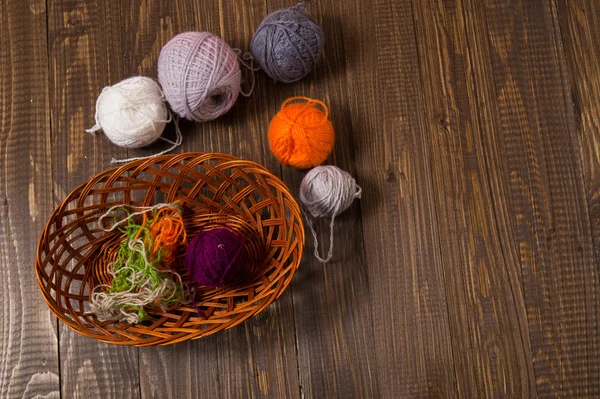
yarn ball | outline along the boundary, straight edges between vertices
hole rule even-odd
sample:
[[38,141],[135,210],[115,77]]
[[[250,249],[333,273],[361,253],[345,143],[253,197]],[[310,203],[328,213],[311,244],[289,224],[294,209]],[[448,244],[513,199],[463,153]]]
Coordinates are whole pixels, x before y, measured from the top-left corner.
[[307,221],[314,240],[314,255],[320,262],[327,263],[333,258],[334,238],[334,223],[335,217],[349,208],[355,198],[361,198],[362,190],[356,183],[350,174],[334,166],[317,166],[306,174],[301,183],[300,190],[300,198],[304,211],[315,218],[328,217],[330,218],[329,228],[330,232],[329,237],[329,250],[326,257],[321,257],[318,250],[319,240],[316,232],[310,217],[307,216]]
[[323,102],[304,97],[294,97],[285,101],[280,110],[270,122],[269,131],[270,149],[283,165],[303,169],[309,168],[323,163],[332,151],[335,137],[333,126],[328,118],[328,110]]
[[103,131],[110,141],[119,146],[129,148],[137,148],[149,145],[160,137],[169,118],[168,110],[164,100],[163,94],[158,84],[153,80],[147,77],[136,76],[122,81],[112,86],[105,87],[98,98],[96,105],[96,125],[87,132]]
[[294,7],[279,10],[270,14],[262,21],[250,43],[251,52],[262,68],[271,78],[284,83],[290,83],[301,79],[314,69],[324,46],[324,33],[321,27],[308,15],[303,11],[305,6],[301,3]]
[[210,287],[217,287],[228,283],[236,275],[240,268],[244,266],[246,259],[246,254],[244,246],[245,240],[241,234],[228,228],[224,227],[210,230],[203,230],[189,242],[185,257],[185,261],[186,267],[193,280],[202,285]]
[[300,199],[305,209],[314,217],[330,217],[338,215],[350,207],[355,198],[361,198],[362,189],[357,185],[355,179],[347,172],[335,166],[329,165],[318,166],[308,172],[301,182],[300,189]]
[[196,121],[205,121],[212,120],[226,113],[235,103],[241,88],[241,72],[237,56],[233,49],[222,39],[209,32],[186,32],[178,35],[171,39],[161,50],[158,61],[158,79],[163,88],[164,94],[174,112],[184,118]]

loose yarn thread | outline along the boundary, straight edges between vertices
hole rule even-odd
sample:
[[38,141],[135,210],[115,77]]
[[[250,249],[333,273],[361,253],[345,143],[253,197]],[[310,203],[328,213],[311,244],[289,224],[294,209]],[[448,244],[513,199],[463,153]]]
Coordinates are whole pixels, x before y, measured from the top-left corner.
[[[129,221],[134,217],[142,215],[143,217],[142,226],[148,226],[150,239],[154,244],[151,251],[151,256],[158,257],[158,251],[162,251],[161,253],[163,262],[170,263],[174,261],[176,253],[180,246],[187,244],[187,234],[181,212],[182,210],[177,201],[173,204],[165,204],[163,203],[152,206],[136,206],[132,205],[128,206],[138,212],[129,213],[127,217],[115,223],[109,227],[103,227],[102,225],[105,218],[116,210],[123,209],[122,205],[113,206],[98,219],[98,223],[103,231],[110,232],[124,223]],[[154,217],[150,222],[146,216],[150,211],[154,211]]]
[[244,93],[241,87],[242,79],[240,67],[240,61],[251,70],[255,70],[253,63],[246,55],[239,57],[239,50],[235,51],[222,39],[210,32],[186,32],[177,35],[168,42],[161,50],[158,62],[158,78],[163,88],[165,96],[175,113],[184,118],[201,122],[215,119],[230,110],[240,93],[249,97],[254,85],[254,79],[249,93]]
[[170,148],[159,153],[148,157],[141,157],[119,160],[112,158],[111,163],[126,162],[135,159],[154,157],[171,151],[180,145],[182,141],[182,136],[177,123],[175,123],[177,138],[175,142],[161,136],[165,127],[172,119],[166,105],[164,95],[158,84],[148,77],[136,76],[124,80],[114,85],[105,87],[97,98],[95,116],[95,125],[85,132],[94,133],[102,130],[109,140],[116,145],[127,148],[137,148],[146,146],[151,144],[159,138],[171,144]]
[[91,311],[95,314],[99,321],[121,320],[134,324],[146,320],[148,316],[144,307],[150,305],[158,306],[165,312],[170,305],[182,301],[184,292],[181,278],[176,272],[172,273],[176,281],[159,272],[155,268],[155,261],[150,261],[147,257],[147,249],[145,243],[140,239],[129,241],[123,249],[124,254],[128,259],[125,264],[113,264],[109,272],[113,278],[113,284],[96,287],[91,297],[90,306]]
[[[308,172],[301,183],[300,190],[300,198],[309,227],[313,236],[315,249],[314,253],[316,258],[323,263],[329,262],[333,258],[334,238],[334,225],[335,217],[349,208],[355,198],[361,198],[362,191],[361,187],[357,185],[355,179],[348,173],[335,166],[328,165],[326,166],[318,166]],[[331,218],[329,226],[330,232],[330,247],[326,258],[321,257],[318,250],[318,238],[311,219],[311,215],[314,218],[329,217]]]
[[322,29],[309,15],[304,12],[304,4],[300,3],[293,7],[279,10],[270,14],[262,21],[250,43],[251,52],[264,70],[272,79],[285,83],[290,83],[301,79],[313,70],[317,63],[324,46],[324,33]]
[[280,110],[271,121],[269,127],[269,142],[271,150],[283,165],[299,168],[309,168],[323,163],[332,151],[335,139],[335,132],[332,124],[328,118],[328,108],[323,102],[305,97],[293,97],[286,100],[282,105]]
[[[251,80],[250,86],[247,92],[240,88],[240,94],[245,97],[250,97],[254,90],[256,81],[254,73],[260,70],[260,66],[254,66],[255,59],[250,52],[246,52],[242,54],[242,50],[238,48],[234,48],[233,50],[237,57],[239,64],[245,68],[249,73]],[[244,83],[245,79],[242,77],[241,81],[241,85],[245,84]]]
[[[131,207],[139,211],[131,213],[122,206],[111,208],[99,218],[100,228],[105,231],[111,231],[120,226],[126,237],[125,241],[121,244],[116,261],[109,265],[109,273],[112,277],[112,283],[96,287],[92,293],[90,303],[91,310],[100,321],[121,320],[131,323],[138,323],[149,317],[144,307],[149,305],[156,306],[165,311],[174,303],[186,301],[181,276],[174,271],[169,271],[173,278],[156,268],[160,264],[164,264],[174,257],[174,252],[177,245],[185,245],[186,237],[179,206],[170,204],[161,204],[151,207]],[[114,212],[114,224],[109,227],[102,226],[102,220]],[[156,226],[171,226],[171,231],[165,238],[161,229]],[[127,217],[119,221],[115,220],[119,211],[127,213]],[[134,222],[133,217],[143,214],[143,222],[139,224]],[[148,220],[146,213],[157,209],[153,220]]]
[[[97,224],[104,232],[110,232],[133,218],[147,213],[152,211],[156,211],[164,208],[171,209],[175,211],[180,211],[180,207],[174,204],[162,203],[151,206],[143,206],[129,205],[125,206],[121,204],[113,206],[98,218]],[[103,220],[112,215],[114,223],[108,227],[103,227]],[[123,210],[127,215],[126,217],[116,222],[116,211]],[[129,212],[126,207],[137,211],[135,212]]]
[[148,156],[132,157],[124,159],[118,159],[112,158],[110,163],[124,163],[136,160],[154,158],[159,156],[170,152],[181,145],[183,141],[183,136],[179,126],[179,122],[177,116],[174,122],[176,135],[176,139],[177,140],[173,141],[164,137],[160,137],[160,139],[172,145],[170,147],[157,153]]

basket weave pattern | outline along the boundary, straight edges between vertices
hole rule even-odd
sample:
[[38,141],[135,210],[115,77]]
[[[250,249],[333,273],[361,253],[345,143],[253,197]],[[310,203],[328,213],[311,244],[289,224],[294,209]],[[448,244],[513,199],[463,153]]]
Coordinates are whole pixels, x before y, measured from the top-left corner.
[[[300,263],[304,240],[304,232],[298,205],[284,184],[261,165],[222,154],[186,153],[139,160],[100,173],[71,192],[52,214],[39,239],[35,268],[39,285],[44,298],[53,313],[71,328],[84,335],[112,344],[143,346],[164,345],[202,337],[234,326],[261,311],[278,298],[289,284]],[[184,220],[190,237],[201,229],[228,225],[248,237],[246,247],[251,267],[244,280],[216,289],[194,286],[181,261],[177,261],[174,267],[182,276],[185,283],[194,289],[196,302],[203,314],[199,314],[191,305],[179,305],[165,312],[158,309],[148,309],[149,319],[136,325],[112,321],[100,322],[89,311],[89,297],[95,286],[109,282],[108,266],[115,257],[124,236],[118,232],[105,232],[97,224],[99,217],[114,205],[148,206],[161,202],[173,203],[178,200],[184,207]]]

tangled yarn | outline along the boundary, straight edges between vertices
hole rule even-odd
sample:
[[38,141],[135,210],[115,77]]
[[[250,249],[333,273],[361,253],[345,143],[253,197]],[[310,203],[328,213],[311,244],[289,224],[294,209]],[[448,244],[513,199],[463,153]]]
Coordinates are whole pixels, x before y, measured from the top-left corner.
[[206,121],[215,119],[228,111],[236,101],[241,88],[241,72],[236,53],[225,41],[209,32],[186,32],[178,35],[171,39],[161,50],[158,61],[158,79],[163,88],[165,96],[175,113],[184,118],[196,121]]
[[293,97],[284,102],[280,110],[271,121],[269,128],[269,141],[271,150],[283,165],[299,168],[309,168],[320,164],[325,161],[333,149],[335,134],[333,127],[328,118],[328,109],[323,102],[305,97]]
[[[301,183],[300,190],[300,197],[314,241],[316,258],[323,263],[327,263],[333,257],[334,223],[335,217],[350,207],[355,198],[361,198],[362,189],[356,183],[350,174],[342,170],[335,166],[318,166],[307,173]],[[330,248],[326,258],[321,258],[318,251],[318,239],[311,220],[311,216],[315,218],[330,217]]]
[[[186,300],[181,277],[175,271],[164,272],[159,269],[159,265],[167,265],[174,256],[176,245],[186,245],[186,239],[180,207],[172,204],[161,204],[151,207],[135,207],[139,211],[132,213],[120,205],[113,207],[100,217],[98,223],[104,231],[111,231],[119,227],[126,237],[119,249],[116,261],[109,265],[109,272],[112,277],[111,284],[96,287],[90,296],[90,310],[95,314],[99,321],[120,320],[130,323],[138,323],[148,318],[145,306],[154,306],[166,311],[169,306]],[[102,220],[114,212],[114,224],[108,228],[102,227]],[[126,213],[127,217],[117,222],[116,214],[120,211]],[[141,224],[136,223],[133,218],[139,215],[144,216]],[[154,210],[154,218],[149,220],[146,213]],[[157,226],[169,227],[164,231],[157,231]]]
[[149,223],[150,237],[153,243],[151,255],[156,258],[160,256],[163,262],[170,263],[174,262],[178,249],[187,243],[187,236],[183,220],[180,212],[173,212],[171,208],[165,207],[155,211],[154,219]]
[[202,231],[190,241],[186,252],[185,259],[186,267],[189,273],[195,281],[202,285],[210,287],[217,287],[227,283],[235,276],[246,260],[246,255],[244,246],[245,240],[242,234],[226,227]]
[[250,43],[251,52],[262,68],[271,78],[284,83],[290,83],[301,79],[314,69],[324,46],[324,33],[321,27],[308,15],[304,11],[304,4],[300,3],[293,7],[279,10],[270,14],[262,21]]

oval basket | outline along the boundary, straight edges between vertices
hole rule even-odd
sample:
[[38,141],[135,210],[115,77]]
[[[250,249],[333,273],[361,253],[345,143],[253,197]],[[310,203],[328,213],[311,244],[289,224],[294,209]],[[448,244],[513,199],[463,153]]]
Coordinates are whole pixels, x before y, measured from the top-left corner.
[[[113,344],[143,346],[165,345],[202,337],[234,326],[260,312],[279,297],[289,284],[301,261],[304,239],[304,231],[298,205],[283,182],[260,165],[228,155],[211,153],[186,153],[179,155],[168,155],[134,161],[100,173],[71,192],[52,214],[39,239],[35,266],[38,283],[44,298],[53,313],[62,321],[80,334]],[[98,218],[114,205],[148,206],[158,203],[177,201],[183,205],[187,233],[225,224],[253,237],[247,250],[251,253],[253,275],[242,283],[215,289],[194,286],[196,306],[180,305],[166,311],[148,309],[149,319],[135,325],[113,321],[100,322],[89,311],[89,296],[94,287],[105,282],[106,270],[122,239],[122,234],[104,231],[97,225]],[[186,284],[192,284],[181,262],[176,262],[175,268]]]

